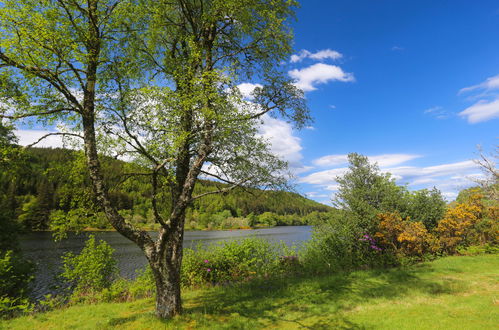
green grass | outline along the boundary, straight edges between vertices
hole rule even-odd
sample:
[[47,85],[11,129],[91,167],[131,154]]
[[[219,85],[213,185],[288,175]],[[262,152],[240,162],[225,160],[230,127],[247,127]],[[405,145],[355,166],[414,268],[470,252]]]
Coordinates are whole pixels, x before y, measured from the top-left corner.
[[499,329],[499,255],[483,255],[470,257],[449,257],[409,267],[380,271],[361,271],[345,274],[276,281],[264,281],[227,288],[220,287],[184,292],[185,314],[170,321],[160,321],[153,316],[154,304],[153,300],[141,300],[129,303],[116,303],[75,306],[42,314],[18,318],[0,323],[0,328],[13,329],[105,329],[117,327],[121,329],[232,329],[282,328],[287,329],[301,328],[322,329]]

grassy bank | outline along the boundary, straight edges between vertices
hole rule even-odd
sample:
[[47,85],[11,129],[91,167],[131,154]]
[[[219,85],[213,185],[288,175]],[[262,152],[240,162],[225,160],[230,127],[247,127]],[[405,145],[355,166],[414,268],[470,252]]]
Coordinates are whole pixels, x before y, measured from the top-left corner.
[[175,328],[235,329],[280,328],[413,329],[496,329],[499,322],[499,255],[483,255],[470,257],[449,257],[408,267],[382,271],[362,271],[328,276],[260,282],[231,287],[218,287],[185,292],[184,297],[185,314],[171,321],[160,321],[153,316],[154,302],[149,299],[134,302],[75,306],[42,314],[24,317],[0,323],[0,328],[13,329],[101,329],[117,327],[126,329]]

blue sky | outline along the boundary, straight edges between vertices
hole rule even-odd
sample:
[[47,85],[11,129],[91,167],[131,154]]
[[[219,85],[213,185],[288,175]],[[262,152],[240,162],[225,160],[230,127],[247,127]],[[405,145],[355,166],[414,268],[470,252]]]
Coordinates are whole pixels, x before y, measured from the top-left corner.
[[[311,127],[298,132],[282,121],[268,118],[261,130],[262,134],[272,142],[274,151],[289,161],[296,176],[297,190],[311,198],[328,204],[337,187],[334,177],[345,172],[347,153],[356,152],[369,156],[385,171],[392,172],[400,184],[408,184],[411,189],[431,188],[436,185],[450,201],[454,198],[459,190],[471,185],[471,179],[480,176],[480,171],[470,159],[477,158],[477,145],[482,145],[485,151],[491,151],[498,144],[499,130],[499,1],[435,1],[353,0],[333,1],[305,0],[297,11],[297,21],[293,23],[295,35],[295,53],[283,67],[305,93],[310,110],[315,120]],[[39,131],[20,131],[21,143],[33,140]],[[56,140],[47,140],[43,145],[56,145]]]
[[294,155],[287,155],[298,171],[298,190],[319,201],[327,202],[337,187],[333,177],[345,171],[345,155],[351,152],[362,153],[377,161],[383,170],[392,172],[400,184],[408,184],[411,189],[438,187],[449,200],[454,198],[459,190],[468,186],[481,172],[470,160],[476,157],[478,143],[488,152],[498,144],[499,128],[499,1],[330,1],[302,0],[294,27],[296,56],[288,64],[290,73],[306,91],[306,99],[316,121],[310,129],[292,133],[294,138],[287,138],[300,146],[281,148],[296,151]]

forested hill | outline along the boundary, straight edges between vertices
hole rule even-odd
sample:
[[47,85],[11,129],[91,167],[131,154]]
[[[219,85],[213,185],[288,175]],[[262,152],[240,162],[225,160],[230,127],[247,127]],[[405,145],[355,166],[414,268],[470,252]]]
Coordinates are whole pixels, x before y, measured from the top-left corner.
[[[45,230],[55,226],[90,227],[104,229],[109,227],[104,216],[94,202],[89,182],[85,174],[85,165],[82,154],[67,149],[33,148],[26,151],[21,161],[7,171],[0,172],[0,212],[8,213],[28,230]],[[197,200],[187,213],[186,228],[229,228],[248,227],[258,225],[281,225],[306,224],[321,218],[321,213],[330,211],[331,208],[291,192],[236,189],[225,195],[213,194]],[[128,177],[126,174],[138,169],[134,165],[114,159],[104,158],[102,162],[111,191],[111,198],[128,221],[146,228],[153,228],[154,224],[150,203],[151,189],[146,177]],[[202,193],[223,187],[223,183],[201,180],[196,187],[196,193]],[[168,190],[164,189],[162,198],[163,212],[167,212],[169,205]]]

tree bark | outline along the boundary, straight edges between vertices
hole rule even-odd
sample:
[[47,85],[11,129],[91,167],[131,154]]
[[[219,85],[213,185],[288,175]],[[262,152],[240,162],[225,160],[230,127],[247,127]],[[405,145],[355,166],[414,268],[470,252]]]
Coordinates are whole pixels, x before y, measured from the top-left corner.
[[163,227],[160,231],[160,236],[157,242],[157,253],[152,256],[149,261],[154,276],[156,287],[156,315],[163,319],[172,317],[181,314],[182,310],[181,297],[181,267],[183,252],[183,242],[185,213],[182,213],[179,218],[172,221],[175,225],[169,229]]

